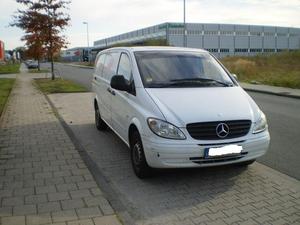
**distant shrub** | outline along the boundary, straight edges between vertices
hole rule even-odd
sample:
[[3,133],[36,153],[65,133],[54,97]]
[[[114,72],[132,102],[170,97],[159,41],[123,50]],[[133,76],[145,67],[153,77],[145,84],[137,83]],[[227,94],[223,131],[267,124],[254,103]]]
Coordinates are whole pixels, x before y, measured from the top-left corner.
[[240,81],[249,82],[255,81],[258,82],[271,85],[295,88],[300,88],[300,51],[292,51],[290,52],[285,52],[273,54],[265,55],[261,54],[253,57],[238,57],[236,56],[223,58],[221,61],[228,69],[231,73],[236,73]]

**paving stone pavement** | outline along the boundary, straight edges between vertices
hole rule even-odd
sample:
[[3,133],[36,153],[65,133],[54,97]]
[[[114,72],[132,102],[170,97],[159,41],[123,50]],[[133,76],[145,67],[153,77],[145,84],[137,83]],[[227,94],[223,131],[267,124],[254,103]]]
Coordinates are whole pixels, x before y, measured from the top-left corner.
[[233,166],[195,169],[160,171],[154,177],[144,180],[136,178],[131,168],[129,151],[124,143],[110,130],[103,132],[97,131],[94,124],[93,99],[93,93],[55,94],[49,96],[63,118],[105,177],[110,186],[113,195],[117,197],[135,219],[135,224],[152,225],[179,225],[214,224],[300,224],[300,182],[259,163],[255,163],[247,169]]
[[0,119],[0,220],[2,225],[36,225],[41,224],[74,225],[117,225],[121,224],[117,218],[114,211],[98,186],[84,162],[52,110],[44,95],[35,89],[32,78],[40,75],[22,73],[17,76],[16,84],[11,94],[6,110]]

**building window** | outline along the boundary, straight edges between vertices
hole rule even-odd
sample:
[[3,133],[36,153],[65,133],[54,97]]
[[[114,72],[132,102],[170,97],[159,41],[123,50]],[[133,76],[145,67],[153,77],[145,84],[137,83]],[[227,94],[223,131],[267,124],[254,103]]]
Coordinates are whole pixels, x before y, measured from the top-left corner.
[[204,31],[204,34],[207,35],[218,35],[218,31]]
[[278,52],[288,51],[288,49],[277,49],[277,53]]
[[226,36],[230,36],[234,35],[234,32],[232,31],[220,31],[220,34]]
[[275,52],[275,49],[264,49],[264,52]]
[[290,33],[289,36],[292,37],[297,37],[299,34],[294,33]]
[[181,29],[170,29],[169,33],[172,35],[183,35],[183,30]]
[[217,49],[211,48],[213,49],[204,49],[206,50],[213,53],[217,53],[218,51],[218,49]]
[[285,33],[277,33],[277,36],[284,37],[282,36],[287,36],[287,34]]
[[245,52],[243,53],[248,52],[248,49],[246,48],[237,48],[233,50],[235,51],[233,52]]
[[275,36],[275,33],[271,32],[264,32],[264,36]]
[[246,31],[237,31],[235,32],[237,36],[248,36],[248,32]]
[[198,35],[198,36],[202,34],[202,31],[198,30],[187,30],[188,35]]
[[229,49],[221,48],[220,51],[222,53],[229,53]]
[[195,30],[187,30],[187,34],[190,35],[196,35],[196,34]]
[[250,35],[253,36],[261,36],[263,34],[260,32],[250,32]]
[[250,52],[253,52],[251,53],[256,52],[262,52],[262,49],[250,49]]

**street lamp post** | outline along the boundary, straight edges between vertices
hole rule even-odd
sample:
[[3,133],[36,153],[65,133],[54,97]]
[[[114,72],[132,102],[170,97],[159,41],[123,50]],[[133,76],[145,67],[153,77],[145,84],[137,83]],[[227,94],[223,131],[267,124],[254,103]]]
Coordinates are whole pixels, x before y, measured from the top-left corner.
[[84,25],[85,23],[87,30],[87,39],[88,53],[88,62],[90,62],[90,56],[89,41],[89,33],[88,22],[83,22]]
[[184,25],[183,40],[183,46],[186,47],[187,47],[187,37],[186,22],[186,3],[185,5],[186,0],[183,0],[183,5],[184,3],[183,9],[184,13],[183,11],[183,18],[184,16],[183,21]]

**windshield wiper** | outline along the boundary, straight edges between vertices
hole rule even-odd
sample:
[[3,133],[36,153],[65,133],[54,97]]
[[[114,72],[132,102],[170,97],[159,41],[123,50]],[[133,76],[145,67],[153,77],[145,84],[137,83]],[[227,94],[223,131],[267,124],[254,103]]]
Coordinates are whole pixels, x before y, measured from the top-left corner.
[[198,84],[199,86],[199,83],[183,82],[168,82],[166,83],[153,83],[149,84],[149,87],[152,88],[162,88],[175,86],[176,88],[176,86],[179,87],[183,87],[189,85],[187,86],[191,86],[192,83],[193,85]]
[[185,78],[183,79],[175,79],[169,80],[173,83],[174,81],[174,84],[179,83],[189,83],[193,82],[191,83],[198,82],[213,82],[224,85],[225,86],[229,87],[230,86],[234,86],[230,83],[227,83],[217,80],[206,78]]

